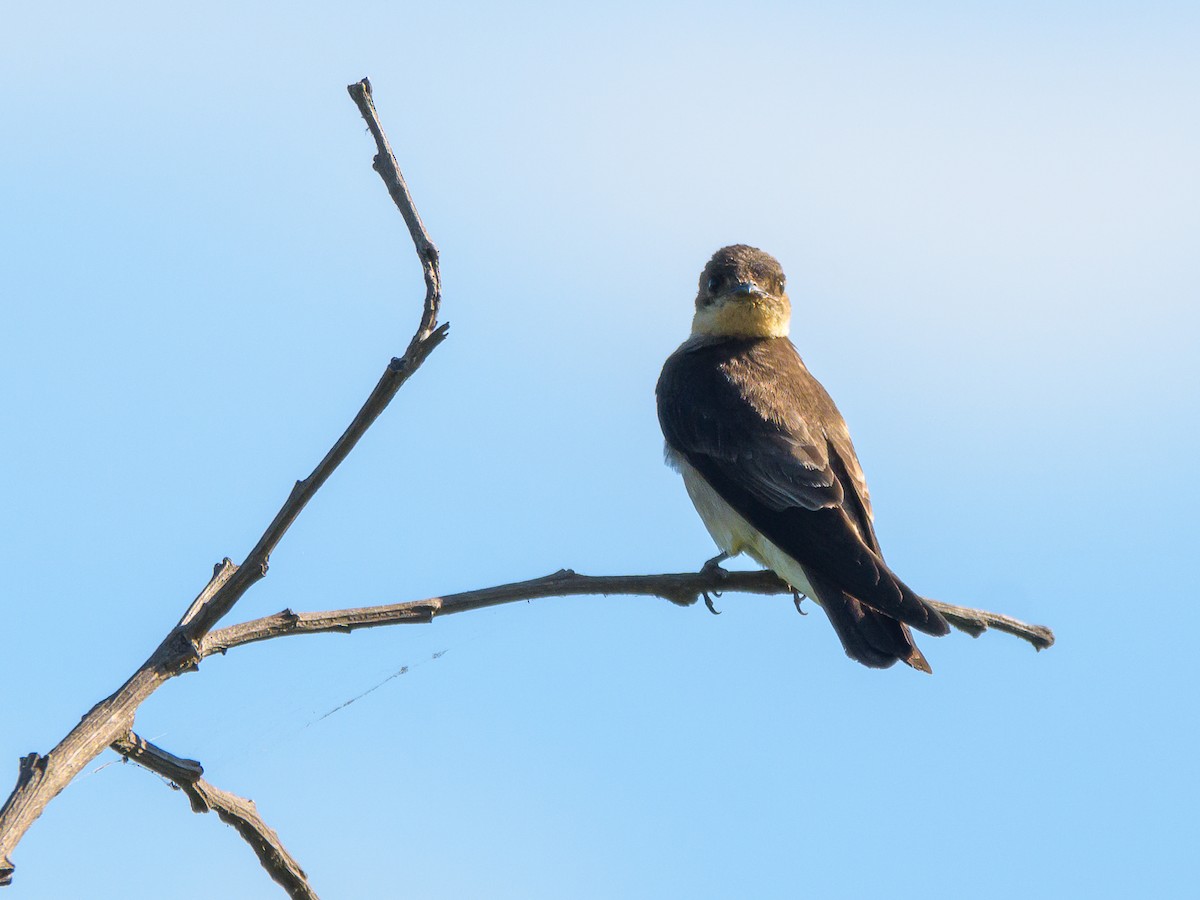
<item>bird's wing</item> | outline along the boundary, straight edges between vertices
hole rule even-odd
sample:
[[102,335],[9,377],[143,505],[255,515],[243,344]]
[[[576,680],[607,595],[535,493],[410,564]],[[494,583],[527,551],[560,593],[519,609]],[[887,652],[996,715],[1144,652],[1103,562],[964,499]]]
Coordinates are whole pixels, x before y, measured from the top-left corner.
[[[874,529],[874,518],[865,477],[853,447],[847,427],[830,399],[825,395],[836,420],[828,422],[825,436],[830,467],[843,487],[843,506],[863,541],[873,552],[882,557],[882,553]],[[824,393],[819,383],[805,370],[807,376]]]
[[949,630],[942,617],[892,573],[878,552],[865,483],[843,419],[821,385],[810,375],[787,338],[742,341],[688,342],[668,360],[658,386],[659,416],[668,445],[683,456],[744,519],[803,566],[868,605],[926,632],[942,634]]

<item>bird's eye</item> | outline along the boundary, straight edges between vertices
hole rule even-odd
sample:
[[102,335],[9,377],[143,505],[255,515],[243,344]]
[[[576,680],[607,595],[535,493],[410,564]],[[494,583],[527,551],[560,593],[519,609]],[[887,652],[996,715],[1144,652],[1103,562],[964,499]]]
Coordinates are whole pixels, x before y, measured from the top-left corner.
[[779,278],[779,288],[781,293],[786,290],[786,277],[782,275]]
[[716,293],[721,284],[722,280],[719,276],[711,276],[708,280],[706,285],[707,291],[711,294]]

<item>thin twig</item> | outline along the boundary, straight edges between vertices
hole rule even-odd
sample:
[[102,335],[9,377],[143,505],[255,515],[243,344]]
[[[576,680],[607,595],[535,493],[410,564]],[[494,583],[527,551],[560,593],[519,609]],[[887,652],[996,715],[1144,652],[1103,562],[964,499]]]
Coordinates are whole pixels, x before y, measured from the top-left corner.
[[[402,624],[431,622],[433,618],[502,604],[542,598],[587,595],[633,595],[658,597],[686,607],[707,593],[715,591],[791,595],[793,590],[771,571],[744,572],[715,568],[694,573],[622,576],[586,576],[565,569],[541,578],[410,602],[321,612],[296,613],[289,609],[272,615],[213,631],[200,643],[201,657],[224,652],[235,647],[289,635],[352,631],[357,629]],[[1038,650],[1052,646],[1055,637],[1048,627],[1023,623],[1008,616],[931,601],[955,627],[977,637],[990,627],[1026,640]]]
[[261,819],[254,802],[217,788],[203,778],[204,770],[198,761],[177,757],[130,731],[112,743],[111,748],[122,756],[166,778],[187,795],[193,812],[200,813],[215,811],[223,822],[232,826],[251,847],[266,871],[295,900],[319,900],[308,882],[306,873],[284,847],[277,834]]
[[375,141],[379,152],[373,160],[373,167],[383,180],[395,204],[403,216],[422,264],[426,287],[426,298],[421,324],[413,339],[413,343],[425,340],[434,332],[441,301],[441,284],[438,252],[431,240],[419,214],[378,117],[374,104],[370,80],[366,77],[346,88],[358,107]]
[[11,883],[14,868],[9,855],[41,812],[91,760],[132,728],[135,710],[161,685],[177,675],[194,670],[200,659],[199,643],[208,632],[267,571],[270,554],[310,500],[349,453],[402,386],[446,336],[448,326],[436,324],[441,300],[438,254],[420,220],[371,102],[367,79],[347,88],[367,120],[378,146],[374,164],[407,223],[424,272],[426,292],[420,323],[403,355],[392,359],[369,397],[340,438],[306,479],[296,483],[287,500],[239,567],[227,559],[215,568],[212,579],[190,606],[178,624],[123,686],[97,705],[47,755],[32,753],[21,759],[17,783],[0,810],[0,887]]
[[1047,649],[1054,644],[1055,638],[1052,630],[1046,626],[1028,624],[1007,615],[960,606],[929,599],[929,604],[938,609],[951,625],[976,638],[990,629],[1006,633],[1026,640],[1037,650]]
[[391,361],[365,403],[342,435],[308,477],[297,482],[284,504],[244,561],[214,595],[195,607],[181,624],[190,640],[199,641],[236,603],[246,590],[266,574],[271,553],[307,504],[387,406],[401,386],[448,334],[448,325],[436,325],[441,302],[441,280],[438,254],[420,218],[374,107],[369,81],[365,78],[347,88],[367,123],[379,150],[372,161],[406,223],[423,269],[426,291],[420,323],[403,355]]

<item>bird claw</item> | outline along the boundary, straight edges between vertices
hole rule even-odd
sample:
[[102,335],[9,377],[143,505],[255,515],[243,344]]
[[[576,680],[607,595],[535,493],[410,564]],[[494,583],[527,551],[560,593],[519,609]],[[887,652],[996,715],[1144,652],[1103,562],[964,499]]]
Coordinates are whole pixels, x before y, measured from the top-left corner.
[[[720,611],[716,610],[709,592],[705,591],[701,593],[706,606],[711,613],[715,615],[720,615]],[[721,596],[720,592],[714,592],[717,597]]]
[[801,604],[802,600],[806,599],[806,596],[792,587],[791,590],[795,607],[798,613],[803,616],[807,616],[807,612],[801,608]]
[[705,562],[700,570],[702,574],[710,575],[719,572],[724,572],[720,564],[731,557],[727,552],[723,552]]

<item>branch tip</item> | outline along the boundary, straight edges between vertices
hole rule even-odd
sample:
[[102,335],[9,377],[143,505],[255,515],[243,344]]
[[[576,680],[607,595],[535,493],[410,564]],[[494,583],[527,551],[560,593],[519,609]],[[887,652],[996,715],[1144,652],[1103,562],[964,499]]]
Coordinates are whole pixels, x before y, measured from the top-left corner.
[[[347,89],[362,114],[377,145],[380,174],[403,217],[423,270],[426,292],[420,323],[403,357],[405,364],[394,372],[389,365],[353,420],[305,480],[299,481],[239,568],[227,558],[214,567],[211,579],[155,651],[120,688],[95,705],[46,756],[32,755],[23,759],[17,785],[0,808],[0,885],[11,881],[10,853],[47,806],[97,755],[120,738],[131,725],[138,707],[167,680],[193,668],[203,655],[224,650],[205,641],[216,624],[230,612],[247,590],[267,573],[269,557],[310,500],[351,451],[403,385],[445,335],[443,331],[433,340],[424,339],[435,330],[441,300],[438,256],[407,189],[374,108],[371,82],[365,77]],[[246,837],[245,824],[227,819]],[[181,632],[188,640],[186,647],[176,639]],[[308,889],[293,896],[315,896]],[[209,648],[202,654],[196,649],[203,643]]]
[[132,731],[128,731],[112,743],[111,748],[126,760],[130,760],[168,780],[170,786],[185,793],[194,812],[203,814],[214,810],[223,822],[232,826],[249,845],[268,874],[296,900],[317,900],[304,871],[283,845],[278,836],[261,817],[254,802],[215,787],[203,778],[204,770],[199,761],[178,757],[142,738]]

